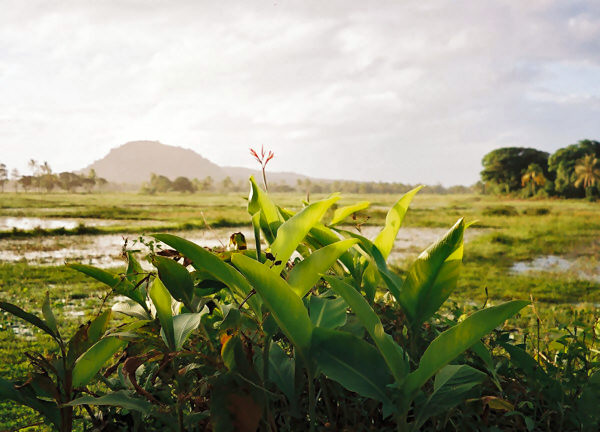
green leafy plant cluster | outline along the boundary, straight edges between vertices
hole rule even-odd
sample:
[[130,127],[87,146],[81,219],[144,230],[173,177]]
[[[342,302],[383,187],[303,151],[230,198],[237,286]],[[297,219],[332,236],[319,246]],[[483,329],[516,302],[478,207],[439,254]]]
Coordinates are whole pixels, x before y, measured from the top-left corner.
[[[526,306],[528,301],[511,301],[452,318],[444,316],[440,310],[457,285],[463,258],[463,236],[467,225],[461,218],[442,238],[423,251],[402,277],[391,270],[386,263],[410,203],[419,187],[405,194],[389,210],[383,227],[373,242],[341,224],[370,204],[365,202],[333,209],[339,195],[305,205],[297,214],[277,206],[252,178],[248,208],[255,236],[251,249],[241,234],[233,235],[231,250],[209,250],[172,234],[156,234],[149,243],[151,270],[144,270],[132,252],[127,252],[128,268],[120,275],[77,263],[70,266],[102,282],[116,294],[127,298],[79,329],[68,341],[61,337],[47,300],[42,309],[43,319],[8,303],[0,303],[0,307],[48,333],[57,343],[56,353],[29,355],[34,371],[25,383],[0,382],[0,397],[34,408],[59,431],[72,431],[74,418],[81,418],[85,427],[94,430],[213,430],[217,431],[294,430],[350,427],[355,430],[413,430],[439,426],[454,408],[470,398],[480,396],[484,381],[501,386],[494,360],[481,340]],[[110,326],[112,313],[128,317]],[[468,352],[473,353],[478,362],[467,362]]]

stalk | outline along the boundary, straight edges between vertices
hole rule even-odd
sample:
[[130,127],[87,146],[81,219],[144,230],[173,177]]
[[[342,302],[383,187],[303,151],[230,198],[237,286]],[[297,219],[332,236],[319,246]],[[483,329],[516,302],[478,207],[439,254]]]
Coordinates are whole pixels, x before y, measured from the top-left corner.
[[309,423],[310,421],[309,430],[312,432],[314,432],[315,428],[316,416],[316,401],[315,394],[314,381],[312,375],[309,370],[308,382],[309,410]]

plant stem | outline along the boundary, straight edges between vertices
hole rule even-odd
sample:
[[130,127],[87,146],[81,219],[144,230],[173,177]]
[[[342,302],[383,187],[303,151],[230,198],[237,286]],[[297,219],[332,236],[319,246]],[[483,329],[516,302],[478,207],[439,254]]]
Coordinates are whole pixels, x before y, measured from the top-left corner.
[[316,401],[315,394],[314,381],[312,375],[309,370],[308,377],[308,395],[309,399],[308,404],[309,402],[309,423],[310,421],[309,429],[311,432],[315,430],[316,414]]
[[265,191],[268,192],[268,187],[266,178],[265,165],[262,166],[262,170],[263,182],[265,187]]

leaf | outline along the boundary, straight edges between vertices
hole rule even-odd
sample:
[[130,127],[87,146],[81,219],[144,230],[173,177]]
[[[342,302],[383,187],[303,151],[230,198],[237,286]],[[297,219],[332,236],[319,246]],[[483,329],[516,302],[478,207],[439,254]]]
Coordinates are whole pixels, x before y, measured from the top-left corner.
[[269,350],[269,378],[285,395],[288,399],[289,403],[293,405],[297,403],[295,389],[295,363],[294,359],[290,358],[277,343],[273,343]]
[[26,312],[17,306],[10,303],[4,302],[0,302],[0,309],[2,309],[9,313],[22,319],[37,327],[47,333],[51,336],[56,339],[58,337],[51,328],[41,319],[35,315]]
[[110,336],[102,339],[96,343],[82,355],[77,360],[73,369],[72,376],[72,384],[74,388],[85,386],[96,374],[107,361],[118,351],[126,346],[127,342],[115,337]]
[[312,324],[300,296],[296,295],[286,281],[273,272],[266,265],[240,254],[235,254],[232,258],[233,262],[247,278],[260,296],[266,306],[272,314],[280,328],[301,353],[306,354],[310,347],[310,341],[312,329]]
[[172,259],[156,255],[153,258],[153,264],[157,267],[160,279],[173,298],[183,303],[190,311],[194,310],[192,303],[194,292],[194,282],[190,274],[186,268]]
[[[194,267],[199,271],[205,271],[215,279],[225,284],[240,301],[248,296],[252,289],[245,278],[233,267],[224,262],[215,255],[198,245],[182,238],[168,234],[155,234],[153,237],[175,249],[183,255],[191,260]],[[256,296],[251,296],[247,302],[255,313],[257,318],[261,319],[262,316],[260,299]]]
[[261,217],[260,211],[256,213],[251,216],[252,221],[253,231],[255,239],[256,257],[257,261],[261,261],[261,255],[260,220],[260,215]]
[[138,304],[131,305],[131,304],[123,302],[118,302],[120,303],[115,303],[112,307],[112,311],[124,314],[131,317],[137,318],[143,320],[147,320],[152,318],[147,311]]
[[419,367],[407,377],[405,388],[408,394],[411,394],[421,387],[432,376],[439,370],[473,345],[485,335],[526,306],[530,302],[515,300],[481,310],[474,313],[458,324],[445,331],[430,343],[420,360]]
[[317,360],[318,365],[327,377],[339,383],[348,390],[358,393],[363,396],[375,399],[387,404],[391,403],[385,391],[386,387],[394,381],[384,360],[375,347],[363,340],[351,334],[336,330],[321,328],[315,328],[313,332],[312,347],[312,353]]
[[346,323],[347,318],[346,310],[348,306],[345,300],[342,298],[331,299],[317,296],[312,296],[310,299],[310,317],[312,322],[315,327],[329,328],[333,329],[342,326]]
[[[342,240],[336,232],[330,228],[318,222],[310,231],[306,240],[316,249],[338,242]],[[355,270],[354,261],[358,254],[355,250],[351,249],[341,255],[339,259],[353,275]]]
[[382,323],[376,313],[362,296],[355,288],[340,280],[334,277],[328,276],[323,277],[331,286],[335,291],[341,295],[358,318],[369,334],[372,338],[397,382],[402,382],[408,371],[408,360],[401,347],[393,340],[391,336],[385,333]]
[[505,400],[498,397],[492,396],[486,396],[482,398],[483,404],[488,406],[491,409],[508,412],[514,410],[514,405],[508,401]]
[[105,284],[113,289],[117,293],[132,299],[145,308],[146,307],[145,296],[141,289],[136,289],[134,284],[131,283],[126,277],[122,278],[109,272],[92,266],[74,263],[67,266],[87,275]]
[[318,201],[308,206],[285,222],[278,228],[276,237],[271,246],[271,252],[277,261],[281,261],[280,265],[274,265],[271,269],[279,275],[287,262],[300,243],[314,226],[319,222],[326,212],[340,197],[334,196],[329,199]]
[[429,247],[419,256],[409,269],[400,293],[399,300],[413,327],[417,327],[436,312],[456,287],[462,263],[463,249],[463,237],[465,226],[463,219],[460,219],[440,240]]
[[288,282],[296,294],[303,298],[319,280],[322,274],[326,272],[345,252],[358,242],[356,239],[347,239],[333,243],[319,249],[294,266],[290,272],[288,278]]
[[248,202],[248,212],[252,215],[260,213],[259,222],[260,220],[260,226],[267,241],[270,245],[274,241],[277,230],[283,222],[283,218],[276,206],[269,197],[257,184],[253,176],[252,175],[249,179],[251,186]]
[[42,313],[45,319],[45,321],[48,326],[57,337],[60,337],[55,317],[53,313],[50,304],[49,293],[47,290],[45,298],[42,308]]
[[475,386],[480,385],[488,375],[480,371],[467,365],[447,365],[438,372],[435,378],[433,392],[422,406],[418,408],[414,425],[415,429],[419,428],[431,417],[440,414],[445,413],[465,400]]
[[174,338],[175,350],[181,350],[184,343],[190,335],[200,324],[202,316],[206,311],[203,313],[186,313],[178,315],[173,318]]
[[6,400],[10,400],[29,407],[35,410],[41,414],[47,419],[60,431],[61,425],[61,414],[55,402],[51,402],[38,399],[32,388],[29,386],[20,387],[19,389],[15,388],[15,384],[9,381],[0,378],[0,401]]
[[[358,240],[360,246],[372,259],[369,263],[363,275],[363,286],[370,302],[373,300],[378,280],[376,270],[386,284],[391,294],[398,300],[400,296],[402,281],[396,274],[390,271],[383,256],[375,244],[363,236],[349,231],[342,230],[338,230],[339,232],[349,236]],[[362,256],[361,259],[363,266],[366,261]]]
[[393,248],[394,243],[409,206],[413,198],[416,194],[423,186],[418,186],[405,194],[396,202],[388,212],[384,227],[373,242],[381,252],[382,255],[386,260]]
[[172,301],[171,296],[159,278],[155,278],[149,290],[149,295],[156,309],[156,313],[159,319],[164,336],[166,345],[173,351],[175,348],[175,342],[172,311],[171,305]]
[[344,221],[347,217],[354,213],[365,209],[370,206],[370,201],[362,201],[352,205],[342,207],[335,210],[333,217],[328,226],[333,226],[339,223]]
[[67,347],[67,363],[72,366],[80,356],[103,336],[106,331],[110,319],[113,312],[109,309],[100,315],[91,322],[81,326],[75,334],[69,341]]
[[142,280],[145,278],[145,273],[141,265],[135,257],[131,251],[127,251],[127,257],[128,265],[126,271],[126,278],[135,286]]
[[132,411],[137,411],[146,414],[150,413],[152,411],[153,407],[151,403],[143,399],[132,396],[136,393],[129,391],[121,390],[98,397],[95,397],[87,395],[73,400],[64,405],[71,406],[87,405],[98,406],[113,406],[118,407]]

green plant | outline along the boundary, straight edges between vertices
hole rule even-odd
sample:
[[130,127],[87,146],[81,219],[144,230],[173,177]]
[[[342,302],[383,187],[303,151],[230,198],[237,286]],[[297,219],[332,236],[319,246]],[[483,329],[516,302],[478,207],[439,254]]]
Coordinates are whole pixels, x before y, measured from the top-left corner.
[[0,378],[0,400],[7,399],[34,409],[59,431],[64,432],[71,431],[73,426],[73,408],[69,403],[84,390],[100,369],[112,356],[126,345],[124,341],[113,335],[106,333],[111,315],[111,310],[106,311],[90,322],[81,326],[75,334],[67,341],[61,335],[54,315],[50,306],[48,293],[42,307],[43,319],[10,303],[0,302],[0,308],[9,313],[28,322],[51,336],[59,349],[47,355],[40,353],[28,353],[27,355],[34,370],[24,383],[14,383]]
[[[387,262],[410,203],[420,188],[409,191],[392,206],[379,233],[372,241],[340,224],[358,211],[367,210],[368,202],[332,208],[341,198],[337,195],[308,204],[296,213],[276,205],[251,177],[248,209],[254,230],[254,248],[237,232],[231,249],[207,249],[172,234],[155,234],[147,258],[153,269],[145,271],[131,251],[126,254],[128,266],[122,275],[79,264],[70,266],[107,285],[115,293],[129,298],[111,309],[128,317],[110,336],[125,347],[123,356],[101,376],[101,385],[92,394],[67,398],[60,409],[84,406],[96,428],[133,429],[203,430],[210,425],[214,431],[294,430],[331,423],[342,426],[361,422],[385,430],[419,429],[435,415],[449,411],[479,388],[487,377],[499,383],[481,339],[529,303],[514,301],[482,309],[459,319],[446,319],[440,309],[455,289],[462,265],[465,224],[461,218],[442,238],[424,251],[401,277],[390,269]],[[465,352],[470,349],[485,361],[482,369],[466,362]]]

